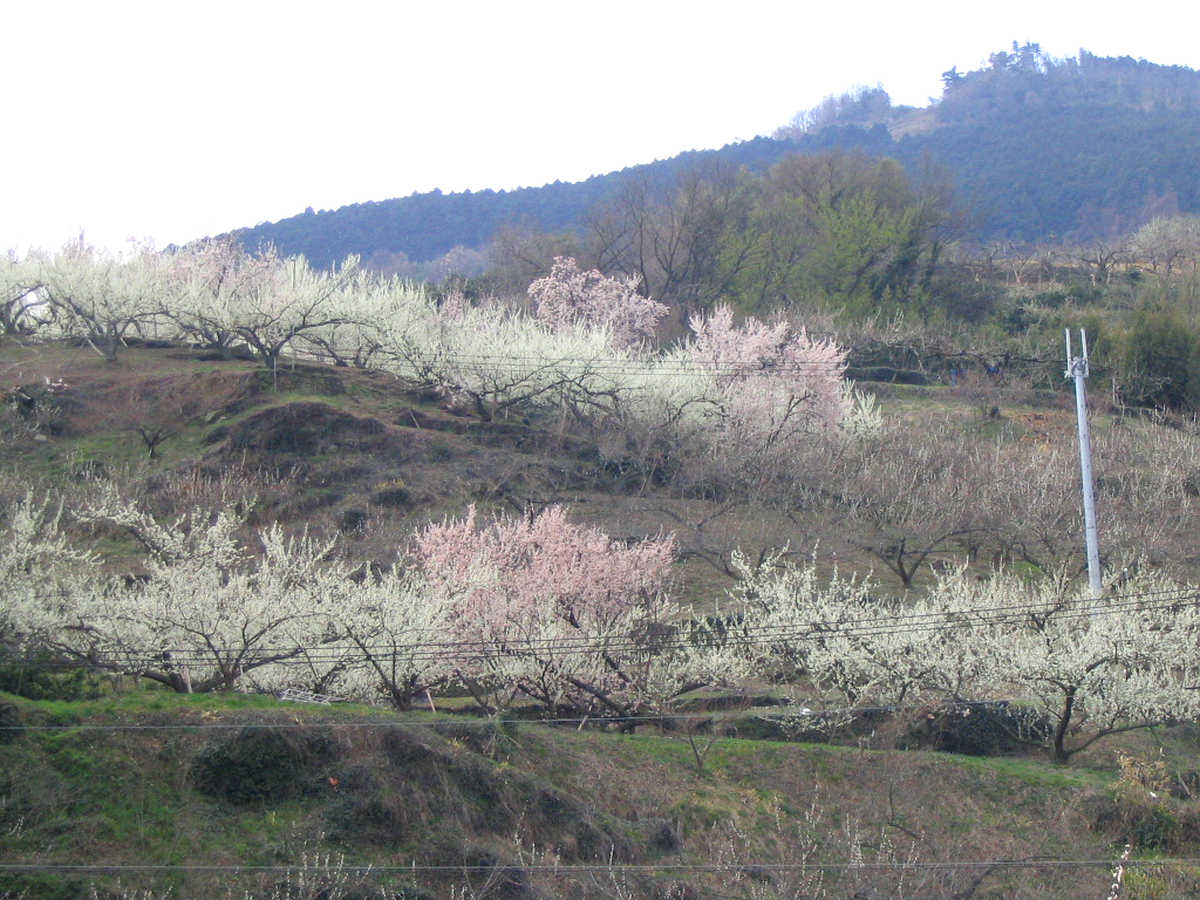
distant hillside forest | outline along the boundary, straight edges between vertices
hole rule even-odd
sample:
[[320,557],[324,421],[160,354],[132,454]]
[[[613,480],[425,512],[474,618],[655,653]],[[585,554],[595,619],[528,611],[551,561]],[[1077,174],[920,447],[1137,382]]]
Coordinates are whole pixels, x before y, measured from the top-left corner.
[[1200,73],[1185,67],[1159,65],[1128,57],[1102,58],[1081,50],[1077,58],[1053,59],[1034,44],[1014,45],[991,56],[987,66],[964,74],[952,69],[943,74],[943,96],[926,108],[895,106],[882,88],[861,89],[829,99],[767,137],[597,176],[580,183],[555,183],[535,188],[443,194],[439,191],[303,214],[235,232],[248,250],[270,242],[283,254],[302,253],[320,267],[357,253],[379,270],[405,272],[405,266],[447,257],[432,276],[484,268],[484,250],[507,228],[539,233],[581,233],[606,205],[632,190],[671,190],[700,173],[738,171],[759,177],[792,153],[811,155],[837,150],[896,160],[915,183],[935,176],[951,190],[959,217],[956,238],[977,241],[1080,242],[1127,233],[1157,216],[1200,211],[1200,167],[1195,164],[1200,140]]

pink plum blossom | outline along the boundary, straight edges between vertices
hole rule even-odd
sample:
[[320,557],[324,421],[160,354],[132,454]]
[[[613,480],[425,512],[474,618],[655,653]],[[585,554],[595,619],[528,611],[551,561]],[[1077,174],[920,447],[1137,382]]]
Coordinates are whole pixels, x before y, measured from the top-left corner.
[[689,322],[695,336],[690,348],[691,358],[714,377],[723,394],[723,405],[730,428],[777,431],[785,420],[830,426],[840,424],[847,406],[843,380],[846,352],[830,340],[813,340],[802,327],[798,330],[782,319],[770,326],[751,316],[739,327],[734,324],[732,309],[722,304],[709,315],[695,315]]
[[540,620],[557,619],[585,632],[615,619],[666,588],[675,551],[674,537],[645,540],[625,547],[596,528],[569,523],[565,507],[551,506],[533,518],[503,518],[479,528],[474,505],[464,517],[429,525],[416,536],[414,556],[430,586],[454,594],[456,628],[464,639],[485,641],[527,631]]
[[573,258],[556,257],[550,274],[531,283],[527,293],[534,304],[536,318],[556,331],[577,324],[602,326],[610,329],[613,345],[620,347],[629,346],[652,337],[659,321],[668,311],[667,306],[637,293],[637,279],[624,280],[607,277],[597,270],[581,271]]

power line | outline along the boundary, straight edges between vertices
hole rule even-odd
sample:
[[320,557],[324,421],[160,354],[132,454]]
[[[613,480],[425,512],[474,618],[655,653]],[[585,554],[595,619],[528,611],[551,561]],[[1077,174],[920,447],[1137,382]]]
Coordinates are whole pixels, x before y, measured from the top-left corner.
[[[337,871],[353,874],[456,873],[486,873],[508,868],[534,873],[561,874],[604,872],[649,873],[666,871],[717,872],[745,872],[750,869],[781,872],[816,871],[886,871],[905,870],[948,871],[987,868],[1057,868],[1112,867],[1115,860],[1107,858],[1063,858],[1034,857],[975,860],[870,862],[862,861],[775,863],[738,862],[734,863],[625,863],[568,864],[500,863],[494,865],[472,864],[404,864],[374,865],[336,864]],[[305,864],[284,865],[66,863],[0,863],[0,871],[83,872],[163,872],[281,874],[305,871]],[[1127,867],[1166,868],[1199,865],[1200,857],[1158,857],[1126,862]]]
[[[535,654],[652,653],[692,649],[707,641],[742,647],[826,638],[915,635],[1026,623],[1029,618],[1042,615],[1071,620],[1134,612],[1153,612],[1200,600],[1200,595],[1189,587],[1122,595],[1094,602],[1061,604],[1034,602],[892,615],[870,620],[825,620],[766,626],[745,625],[736,619],[711,622],[692,620],[682,626],[697,629],[690,634],[676,632],[677,637],[643,640],[622,636],[605,641],[586,634],[548,638],[524,638],[518,633],[501,633],[489,639],[401,642],[387,644],[345,645],[345,650],[331,650],[321,643],[312,648],[257,646],[191,648],[169,647],[92,651],[78,663],[102,665],[208,665],[220,660],[231,663],[252,653],[255,663],[264,657],[279,656],[278,664],[338,663],[356,655],[401,656],[413,661],[439,661],[472,660],[492,656],[515,656]],[[45,665],[35,659],[28,659],[30,665]]]
[[[300,651],[281,651],[269,653],[250,647],[202,652],[197,650],[172,652],[168,659],[156,650],[58,661],[51,663],[27,660],[26,664],[36,667],[120,669],[131,673],[156,669],[209,668],[232,665],[237,670],[248,664],[248,671],[268,665],[283,666],[335,666],[367,659],[366,655],[348,647],[345,652],[307,653]],[[601,653],[616,655],[660,655],[667,652],[693,650],[700,646],[685,638],[648,644],[631,641],[602,644],[582,643],[563,646],[550,643],[512,643],[497,650],[494,644],[482,649],[453,648],[434,650],[414,649],[405,653],[392,648],[368,648],[371,657],[400,658],[410,663],[467,663],[494,660],[530,658],[547,662],[562,662],[572,657],[591,656]],[[734,635],[721,638],[726,646],[750,648],[787,643],[801,643],[824,639],[881,637],[951,632],[962,629],[995,627],[1022,622],[1026,614],[950,623],[924,623],[902,628],[870,624],[848,627],[826,626],[822,630],[800,627],[762,634]],[[1120,608],[1092,611],[1085,608],[1060,615],[1067,620],[1083,620],[1124,611]],[[1159,609],[1178,604],[1172,602],[1142,609]]]
[[[839,620],[811,621],[793,625],[743,626],[737,615],[726,617],[713,616],[714,621],[693,619],[681,624],[724,632],[721,636],[732,641],[746,643],[805,635],[872,633],[892,633],[927,630],[930,626],[942,630],[976,627],[980,624],[1024,619],[1028,615],[1061,613],[1065,617],[1113,614],[1134,609],[1153,611],[1172,607],[1189,600],[1200,600],[1200,594],[1189,587],[1116,595],[1107,600],[1087,602],[1086,608],[1069,609],[1080,604],[1026,602],[1015,604],[890,615],[869,621],[847,623]],[[625,646],[641,649],[693,646],[691,641],[655,641],[651,643],[624,640],[600,641],[588,635],[554,637],[537,640],[522,639],[519,634],[507,633],[489,639],[405,642],[364,646],[370,651],[448,650],[466,652],[491,650],[506,640],[525,648],[568,649],[620,649]],[[114,655],[144,655],[158,659],[165,653],[187,654],[188,650],[167,646],[144,651],[107,651]],[[254,648],[263,654],[296,652],[296,648],[263,646]],[[211,652],[224,653],[244,652],[246,647],[210,647]],[[420,628],[413,631],[438,633],[438,628]],[[1155,602],[1144,604],[1139,601],[1151,597],[1157,598]],[[977,622],[968,617],[980,617]]]
[[[41,730],[187,730],[236,729],[245,727],[281,728],[326,726],[331,727],[364,728],[394,727],[405,724],[429,725],[459,723],[466,720],[456,718],[423,719],[409,723],[393,722],[345,723],[341,722],[229,724],[219,723],[166,725],[128,724],[100,725],[89,724],[56,726],[40,725],[0,726],[0,731]],[[710,719],[715,711],[701,713],[672,713],[636,715],[593,715],[532,719],[518,718],[485,720],[482,725],[507,724],[564,724],[581,725],[588,721],[612,724]],[[908,705],[879,705],[808,709],[790,715],[786,704],[781,704],[782,717],[811,716],[815,721],[824,716],[860,713],[928,709],[934,704]],[[943,705],[949,709],[981,707],[1021,703],[1018,698],[991,698],[984,700],[952,700]],[[346,661],[344,657],[327,656],[315,659],[291,660],[290,663],[335,664]],[[196,657],[184,657],[184,662],[173,660],[173,665],[205,667],[212,664],[212,660]],[[794,637],[789,631],[742,643],[774,643]],[[1096,615],[1085,606],[1073,613],[1072,618],[1089,621]],[[595,652],[594,648],[576,648],[565,651],[568,655]],[[451,660],[476,657],[450,655],[430,658]],[[533,655],[536,650],[524,651],[513,651],[514,656]],[[906,629],[889,633],[915,633]],[[1176,605],[1179,600],[1169,600],[1167,605]],[[649,652],[646,648],[638,646],[638,651]],[[760,716],[764,718],[779,718],[775,716]],[[676,644],[683,648],[690,644]],[[807,632],[801,637],[812,637]]]
[[[578,365],[627,369],[634,368],[649,371],[668,369],[707,372],[769,373],[781,370],[816,368],[827,370],[841,368],[840,364],[832,361],[799,359],[777,360],[772,357],[762,357],[753,361],[736,360],[716,361],[691,358],[667,357],[654,360],[615,356],[562,356],[528,355],[513,353],[472,353],[459,351],[439,352],[433,350],[428,355],[432,361],[489,364]],[[414,352],[413,357],[422,358],[420,354]]]
[[652,724],[670,721],[711,721],[723,712],[747,712],[753,709],[779,709],[781,714],[756,713],[754,717],[766,720],[789,719],[809,719],[816,725],[824,717],[891,712],[922,711],[941,708],[949,712],[1000,707],[1020,703],[1014,698],[956,701],[943,704],[884,704],[810,708],[787,703],[774,707],[751,707],[688,713],[559,716],[539,718],[486,718],[468,717],[468,713],[455,716],[440,714],[405,720],[398,719],[363,721],[322,720],[273,722],[262,719],[236,722],[172,723],[119,723],[35,724],[0,726],[0,732],[43,732],[206,731],[273,730],[284,731],[320,728],[355,730],[365,730],[452,725],[478,728],[540,726],[551,727],[592,723],[602,726]]
[[414,374],[425,372],[432,374],[448,367],[486,369],[492,372],[527,377],[540,373],[561,373],[573,379],[584,376],[601,377],[640,376],[687,377],[709,377],[724,379],[775,377],[814,373],[843,377],[844,365],[831,361],[796,359],[783,361],[769,357],[752,361],[710,361],[675,358],[661,358],[654,360],[620,357],[552,357],[515,354],[497,354],[450,352],[440,353],[435,350],[426,353],[394,354],[390,357],[391,365],[378,370],[399,376],[395,370],[397,366],[411,368]]

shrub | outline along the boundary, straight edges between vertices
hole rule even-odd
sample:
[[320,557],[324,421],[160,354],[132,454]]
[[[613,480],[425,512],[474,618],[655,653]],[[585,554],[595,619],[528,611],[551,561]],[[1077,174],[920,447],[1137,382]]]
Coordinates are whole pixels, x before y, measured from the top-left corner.
[[1200,404],[1200,343],[1195,332],[1176,313],[1166,310],[1140,309],[1134,316],[1123,346],[1119,384],[1125,400],[1133,405],[1152,406],[1176,410],[1194,408]]
[[946,752],[983,756],[1007,755],[1027,751],[1030,743],[1044,743],[1052,735],[1049,722],[1026,709],[1003,702],[982,703],[949,703],[927,709],[909,727],[907,734],[925,748]]
[[31,658],[16,658],[0,649],[0,691],[35,700],[71,701],[96,699],[103,695],[106,685],[101,677],[82,668],[77,668],[61,671],[55,664],[55,659],[45,654],[38,654]]
[[248,728],[239,732],[226,742],[203,752],[192,766],[193,784],[203,793],[240,805],[282,800],[302,794],[310,787],[316,768],[334,758],[336,745],[330,735],[317,731],[258,728]]

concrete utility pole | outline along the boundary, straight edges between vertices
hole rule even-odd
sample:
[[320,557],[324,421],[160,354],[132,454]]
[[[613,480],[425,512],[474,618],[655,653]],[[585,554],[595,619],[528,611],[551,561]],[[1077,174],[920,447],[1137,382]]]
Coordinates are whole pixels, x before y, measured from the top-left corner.
[[1078,428],[1082,487],[1090,594],[1093,600],[1099,599],[1102,592],[1102,585],[1095,506],[1090,441],[1087,414],[1085,380],[1089,374],[1086,333],[1080,328],[1081,357],[1072,357],[1070,330],[1065,329],[1067,365],[1065,377],[1074,379]]

